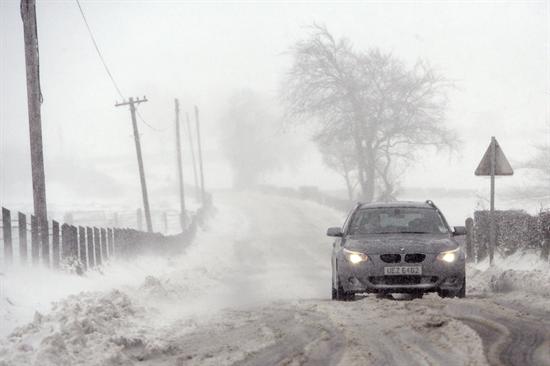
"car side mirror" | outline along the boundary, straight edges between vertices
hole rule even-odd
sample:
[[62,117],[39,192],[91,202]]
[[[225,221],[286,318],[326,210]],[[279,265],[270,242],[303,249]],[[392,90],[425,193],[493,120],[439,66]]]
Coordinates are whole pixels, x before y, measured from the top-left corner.
[[466,235],[467,233],[465,226],[454,226],[453,229],[453,236],[455,236]]
[[326,235],[332,237],[342,237],[343,235],[342,229],[339,227],[332,227],[328,229]]

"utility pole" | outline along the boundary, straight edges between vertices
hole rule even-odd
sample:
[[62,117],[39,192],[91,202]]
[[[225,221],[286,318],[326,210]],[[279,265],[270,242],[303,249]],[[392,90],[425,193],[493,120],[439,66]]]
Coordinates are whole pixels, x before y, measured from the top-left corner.
[[179,104],[178,99],[175,99],[175,122],[176,144],[177,159],[178,173],[179,184],[180,204],[180,219],[181,229],[185,231],[186,225],[186,216],[185,197],[183,176],[182,163],[181,149],[180,128],[179,113],[180,115]]
[[46,197],[41,121],[41,109],[42,97],[40,85],[39,70],[39,49],[38,45],[35,0],[21,0],[20,8],[23,25],[24,35],[27,88],[30,146],[34,210],[34,214],[37,219],[44,262],[49,266],[49,242]]
[[190,114],[186,113],[186,124],[188,132],[188,137],[191,153],[193,168],[194,177],[195,191],[195,195],[198,200],[199,196],[199,187],[195,156],[193,139],[192,132],[189,115]]
[[135,101],[131,96],[128,101],[115,104],[116,107],[127,105],[131,106],[130,107],[131,117],[132,122],[135,145],[137,156],[140,178],[142,192],[142,196],[144,209],[147,228],[148,233],[153,231],[148,197],[142,154],[140,140],[136,118],[136,105],[147,101],[146,97],[143,97],[143,99],[136,98]]
[[197,137],[198,149],[198,153],[200,173],[201,195],[201,201],[203,205],[206,203],[205,190],[204,179],[203,166],[202,157],[201,138],[200,133],[199,112],[198,108],[195,104],[194,108],[195,112],[196,127]]

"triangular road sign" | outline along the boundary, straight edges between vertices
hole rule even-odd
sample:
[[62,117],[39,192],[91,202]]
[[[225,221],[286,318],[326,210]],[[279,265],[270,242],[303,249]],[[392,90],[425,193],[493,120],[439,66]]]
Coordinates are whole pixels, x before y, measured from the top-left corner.
[[494,143],[495,164],[494,175],[513,175],[513,170],[496,139],[493,136],[491,143],[485,153],[475,172],[475,176],[491,176],[491,162],[493,147]]

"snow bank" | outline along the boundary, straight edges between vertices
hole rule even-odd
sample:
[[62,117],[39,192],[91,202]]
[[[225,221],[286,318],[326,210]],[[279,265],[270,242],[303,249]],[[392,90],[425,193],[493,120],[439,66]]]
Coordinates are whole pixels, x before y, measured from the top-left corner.
[[[114,290],[98,296],[95,292],[70,296],[66,299],[55,304],[51,312],[47,315],[36,312],[33,321],[24,326],[15,329],[0,347],[0,364],[7,365],[23,364],[28,365],[75,365],[80,360],[93,360],[98,353],[106,360],[105,365],[126,364],[118,351],[122,347],[118,344],[129,341],[116,333],[116,329],[120,328],[131,319],[134,323],[134,317],[138,311],[133,305],[127,295],[120,291]],[[94,339],[102,339],[102,342],[94,342]]]
[[133,261],[115,260],[106,264],[99,270],[88,271],[84,276],[55,271],[40,267],[17,267],[5,269],[0,273],[0,337],[5,335],[15,326],[31,320],[35,312],[46,312],[51,307],[51,303],[72,294],[76,294],[85,291],[106,291],[119,287],[137,285],[143,281],[147,275],[161,275],[168,272],[174,268],[176,260],[158,257],[137,257]]
[[473,291],[488,292],[508,292],[515,291],[528,292],[550,297],[550,263],[541,260],[537,253],[530,252],[525,253],[516,253],[505,258],[499,257],[495,257],[494,266],[490,267],[488,259],[469,266],[468,270],[469,276],[469,285]]

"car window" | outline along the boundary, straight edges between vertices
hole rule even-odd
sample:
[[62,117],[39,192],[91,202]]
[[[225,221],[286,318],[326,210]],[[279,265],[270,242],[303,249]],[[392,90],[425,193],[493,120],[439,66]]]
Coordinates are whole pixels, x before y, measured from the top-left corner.
[[351,235],[372,234],[401,233],[448,233],[448,229],[437,210],[429,208],[415,208],[406,207],[402,208],[376,208],[362,209],[356,212],[350,224],[348,233]]
[[350,210],[347,216],[343,225],[342,224],[343,232],[347,234],[349,225],[350,225],[351,219],[357,208],[357,206]]

